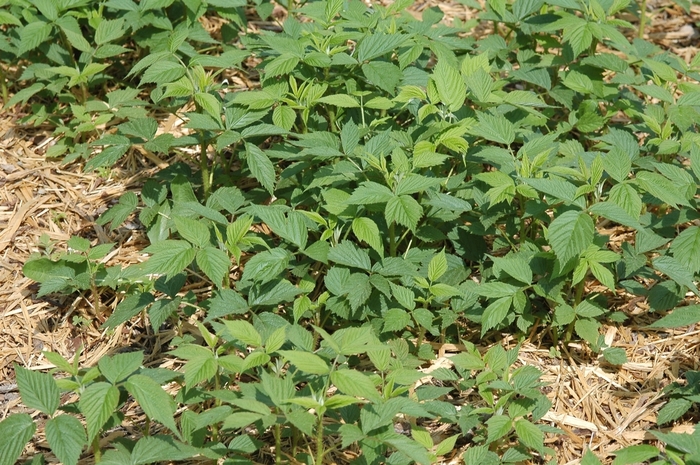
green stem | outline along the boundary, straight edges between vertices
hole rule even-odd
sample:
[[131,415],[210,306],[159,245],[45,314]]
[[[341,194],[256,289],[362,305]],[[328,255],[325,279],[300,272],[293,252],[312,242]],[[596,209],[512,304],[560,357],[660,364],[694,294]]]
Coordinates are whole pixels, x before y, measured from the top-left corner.
[[390,254],[391,258],[396,256],[396,252],[397,246],[395,234],[395,222],[392,221],[389,227],[390,249]]
[[99,442],[99,435],[96,435],[92,442],[92,447],[94,456],[94,460],[96,464],[101,462],[101,452]]
[[274,429],[275,445],[275,463],[278,465],[282,464],[281,443],[281,425],[277,422]]
[[647,0],[641,0],[640,9],[640,18],[638,36],[641,39],[643,39],[645,26],[646,24],[647,19],[646,14],[647,4]]
[[580,304],[582,297],[584,289],[585,284],[585,280],[582,279],[576,286],[574,300],[574,308],[575,308]]
[[323,415],[319,415],[317,430],[316,435],[316,454],[315,465],[323,465],[323,458],[325,454],[324,450],[323,441],[324,437],[323,426]]
[[200,167],[204,197],[206,200],[209,196],[211,191],[211,183],[209,166],[207,154],[207,147],[208,145],[204,139],[204,135],[201,135],[200,152]]
[[2,66],[0,66],[0,87],[2,94],[2,102],[3,106],[6,105],[9,99],[8,89],[6,79],[6,75],[4,70]]

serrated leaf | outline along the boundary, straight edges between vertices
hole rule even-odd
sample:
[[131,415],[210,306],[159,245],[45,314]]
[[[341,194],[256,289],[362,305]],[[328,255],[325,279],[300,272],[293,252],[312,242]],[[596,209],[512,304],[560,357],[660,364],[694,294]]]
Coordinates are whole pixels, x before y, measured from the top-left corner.
[[492,115],[484,113],[478,113],[479,123],[470,129],[470,132],[489,141],[495,142],[500,144],[509,145],[513,143],[515,139],[515,126],[502,115]]
[[357,46],[357,57],[358,61],[363,62],[373,60],[373,59],[391,52],[409,39],[407,35],[397,34],[390,34],[375,32],[364,37]]
[[144,354],[141,350],[134,352],[121,353],[111,356],[106,356],[99,359],[98,364],[101,374],[106,377],[108,381],[115,385],[124,380],[139,369],[143,363]]
[[116,411],[119,400],[119,392],[117,387],[105,382],[97,382],[87,387],[81,395],[78,405],[81,413],[86,417],[88,442],[92,442],[93,438],[98,435],[104,425],[111,416]]
[[494,415],[486,421],[487,425],[487,443],[491,443],[501,438],[510,432],[512,428],[512,420],[508,416],[504,415]]
[[199,454],[200,450],[191,446],[177,442],[171,436],[158,435],[142,437],[136,444],[131,454],[131,458],[133,465],[142,465],[156,463],[182,461]]
[[482,323],[482,335],[499,324],[503,322],[511,308],[513,300],[512,296],[506,296],[498,299],[493,302],[484,310],[481,325]]
[[452,113],[463,107],[466,99],[467,87],[458,70],[454,68],[445,60],[439,60],[433,71],[432,78],[435,83],[440,99],[448,108]]
[[583,252],[592,244],[595,230],[595,226],[592,219],[586,212],[570,211],[561,214],[554,219],[549,227],[549,242],[560,261],[564,264],[568,263],[572,259],[579,256]]
[[349,95],[343,94],[335,94],[322,97],[318,101],[322,103],[344,108],[358,108],[360,105],[356,98]]
[[672,205],[675,209],[680,205],[686,206],[692,208],[687,199],[679,194],[679,189],[667,178],[659,174],[646,171],[641,171],[636,174],[636,182],[646,191],[663,202]]
[[129,295],[120,302],[114,311],[101,327],[105,328],[113,328],[129,320],[140,312],[154,301],[154,296],[149,292],[139,292],[139,293]]
[[356,188],[347,200],[347,204],[354,204],[363,205],[387,202],[395,196],[389,188],[380,184],[370,181],[366,181]]
[[49,416],[53,415],[58,407],[60,400],[60,394],[56,382],[50,374],[26,369],[18,365],[15,365],[16,380],[19,388],[23,404],[30,408],[37,409]]
[[187,241],[199,247],[206,247],[210,242],[210,230],[206,223],[194,219],[181,216],[174,216],[173,220],[178,233]]
[[525,419],[519,419],[515,421],[514,427],[519,440],[521,442],[526,446],[537,451],[542,452],[544,445],[544,434],[537,426]]
[[393,222],[407,227],[412,230],[415,230],[423,214],[423,210],[419,203],[412,197],[408,195],[403,195],[399,196],[393,196],[387,203],[385,209],[385,217],[388,224]]
[[206,247],[197,251],[196,258],[197,265],[208,278],[213,282],[216,287],[220,287],[225,277],[229,272],[231,262],[228,255],[220,249],[213,247]]
[[648,327],[669,329],[688,326],[695,324],[700,322],[700,305],[690,305],[683,307],[679,307],[673,310],[673,312],[654,322]]
[[217,122],[221,120],[222,110],[221,102],[213,95],[209,93],[203,92],[199,92],[194,95],[194,99],[197,104],[208,114],[212,116]]
[[365,242],[382,256],[384,253],[384,249],[379,229],[375,222],[369,218],[363,217],[358,217],[353,220],[352,225],[352,231],[358,239]]
[[143,250],[154,254],[148,260],[144,268],[144,272],[148,274],[156,274],[173,276],[179,273],[192,263],[196,255],[196,250],[188,243],[184,241],[174,240],[165,240],[152,245]]
[[288,131],[292,129],[296,120],[296,112],[290,107],[281,105],[276,107],[273,111],[272,119],[274,124]]
[[277,352],[287,359],[292,364],[305,373],[313,374],[324,375],[330,372],[330,368],[327,362],[317,355],[308,352],[281,350]]
[[14,465],[24,449],[26,445],[32,437],[36,429],[36,425],[29,414],[13,414],[0,421],[0,465]]
[[33,50],[48,39],[52,30],[52,25],[41,21],[36,21],[28,24],[19,31],[19,35],[20,41],[18,49],[18,55],[22,55],[29,51]]
[[351,396],[361,397],[375,401],[381,400],[379,394],[374,384],[367,375],[355,370],[349,369],[345,370],[336,370],[331,375],[331,382],[342,392]]
[[370,271],[372,267],[371,261],[368,253],[364,250],[359,248],[353,243],[349,241],[344,241],[339,244],[331,248],[328,254],[328,260],[350,267],[354,267]]
[[61,462],[66,465],[76,465],[83,449],[86,444],[86,436],[84,428],[79,420],[69,415],[60,415],[47,421],[45,428],[47,440],[52,451]]
[[262,345],[262,338],[259,332],[254,327],[252,324],[244,320],[231,320],[233,321],[226,320],[225,324],[228,331],[232,336],[247,345],[254,347],[258,347]]
[[671,243],[670,249],[675,259],[682,265],[686,266],[693,273],[700,273],[700,227],[695,226],[691,226],[679,234]]
[[579,337],[580,337],[590,344],[596,344],[599,334],[600,324],[596,321],[589,319],[582,318],[577,320],[574,324],[575,330]]
[[686,413],[692,406],[693,402],[684,398],[672,398],[658,411],[657,422],[658,425],[663,425],[676,420]]
[[257,146],[250,143],[246,143],[246,160],[251,173],[270,194],[273,193],[275,185],[275,170],[274,166],[266,154],[259,148]]
[[613,465],[626,465],[640,463],[660,455],[658,448],[650,445],[636,445],[634,446],[630,446],[615,452],[615,460],[613,461]]
[[621,348],[610,347],[603,350],[603,356],[606,361],[611,364],[616,365],[622,365],[628,361],[625,350]]
[[442,251],[433,257],[429,263],[428,270],[428,279],[431,281],[436,281],[446,273],[448,268],[446,255],[443,249]]
[[662,256],[653,260],[653,265],[655,269],[665,274],[678,284],[686,287],[695,294],[700,297],[700,291],[694,282],[694,275],[687,267],[674,257],[668,256]]
[[146,415],[151,419],[159,422],[168,428],[179,437],[180,435],[174,420],[175,404],[172,398],[157,382],[145,375],[137,374],[130,377],[124,385],[129,392],[136,399]]
[[143,74],[139,86],[141,86],[145,83],[154,83],[158,85],[162,85],[176,81],[184,75],[186,70],[181,64],[172,61],[162,60],[153,63]]

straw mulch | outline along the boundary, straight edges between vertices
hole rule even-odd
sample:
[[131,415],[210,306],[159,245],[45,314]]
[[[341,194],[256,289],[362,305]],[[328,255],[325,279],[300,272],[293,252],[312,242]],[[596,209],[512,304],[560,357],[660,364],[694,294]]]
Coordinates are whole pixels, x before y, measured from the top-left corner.
[[[163,358],[160,349],[174,335],[166,333],[153,335],[146,324],[138,320],[122,325],[117,331],[103,332],[98,329],[106,314],[95,314],[91,295],[53,296],[37,299],[35,284],[22,275],[22,266],[31,254],[39,252],[40,237],[45,234],[59,251],[72,235],[80,235],[96,243],[115,242],[115,249],[106,259],[108,265],[128,265],[144,259],[139,251],[147,244],[143,232],[130,224],[111,232],[95,224],[94,220],[127,190],[139,190],[141,184],[161,166],[178,160],[153,160],[138,152],[130,153],[119,166],[106,172],[83,173],[79,164],[63,166],[42,156],[53,140],[46,129],[19,127],[15,122],[21,116],[6,112],[0,115],[0,420],[12,413],[24,411],[14,379],[13,363],[39,371],[52,367],[40,352],[48,349],[71,359],[82,345],[81,366],[92,366],[104,355],[130,348],[145,350],[148,365],[172,367],[172,362]],[[548,347],[535,339],[523,344],[519,363],[536,366],[542,371],[553,407],[544,419],[565,431],[565,435],[549,437],[547,444],[557,450],[557,464],[578,464],[585,448],[591,448],[604,463],[610,463],[616,449],[654,439],[646,430],[656,428],[656,414],[663,405],[662,388],[675,381],[687,370],[700,370],[700,329],[690,328],[657,332],[643,329],[651,322],[644,300],[618,295],[612,303],[632,317],[626,325],[605,327],[606,344],[625,349],[629,362],[620,367],[612,367],[580,345],[570,344],[559,358],[553,358]],[[690,17],[675,4],[664,2],[651,5],[648,39],[690,61],[697,51],[700,35],[693,25],[700,16],[700,7],[693,7]],[[415,4],[413,13],[419,14],[425,9],[439,4],[448,18],[470,19],[474,14],[462,5],[429,0]],[[48,451],[41,429],[25,451],[26,456]],[[458,345],[437,346],[441,360],[460,349]],[[678,422],[671,429],[678,432],[692,432],[691,422]],[[106,294],[101,297],[103,307],[114,308],[118,298]],[[455,451],[449,463],[459,463],[459,451]],[[515,344],[504,334],[505,340],[491,343]],[[240,86],[247,82],[243,77],[234,80]],[[78,399],[66,397],[62,403]],[[92,463],[88,456],[82,463]],[[592,282],[589,291],[597,290]],[[111,436],[102,442],[108,445]]]

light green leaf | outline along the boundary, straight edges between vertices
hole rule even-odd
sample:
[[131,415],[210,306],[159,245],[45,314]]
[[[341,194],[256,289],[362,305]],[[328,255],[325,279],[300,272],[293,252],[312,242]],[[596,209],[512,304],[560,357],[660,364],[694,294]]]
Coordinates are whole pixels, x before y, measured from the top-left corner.
[[394,50],[408,40],[408,36],[401,34],[390,34],[374,32],[365,36],[360,42],[357,47],[357,57],[358,61],[363,62],[369,61],[393,51]]
[[590,344],[596,344],[598,339],[599,333],[600,323],[594,320],[584,318],[576,320],[574,326],[576,333],[580,337]]
[[515,126],[504,116],[500,114],[496,116],[485,113],[478,113],[479,124],[470,129],[471,133],[486,140],[506,145],[512,144],[515,139]]
[[565,265],[570,260],[577,257],[591,245],[594,237],[595,226],[592,219],[587,213],[569,210],[563,213],[554,219],[549,227],[549,242],[560,261]]
[[428,279],[431,281],[436,281],[446,273],[448,267],[445,252],[443,249],[442,251],[433,257],[430,262],[428,268]]
[[449,65],[446,60],[439,60],[435,67],[431,77],[435,83],[440,99],[447,106],[450,111],[454,112],[463,107],[466,99],[467,87],[458,70]]
[[176,81],[184,75],[186,70],[182,65],[173,61],[162,60],[154,62],[143,74],[139,86],[141,86],[145,83],[154,83],[158,85],[162,85]]
[[513,299],[512,296],[506,296],[498,299],[493,302],[484,310],[482,320],[482,335],[499,324],[503,322],[511,308]]
[[92,442],[107,421],[116,410],[119,402],[119,392],[117,387],[105,382],[99,382],[89,385],[82,394],[78,405],[81,412],[85,416],[87,424],[88,442]]
[[210,231],[206,222],[181,216],[174,216],[173,219],[178,233],[187,241],[199,247],[207,247],[210,243]]
[[99,359],[98,364],[101,373],[106,377],[108,381],[115,385],[124,380],[140,368],[143,363],[144,357],[143,351],[120,353],[111,356],[106,356]]
[[115,40],[119,38],[125,34],[124,23],[123,17],[118,19],[112,20],[102,19],[99,24],[95,32],[95,44],[102,45]]
[[296,120],[296,112],[290,107],[281,105],[276,107],[273,111],[272,119],[274,124],[288,131],[291,130]]
[[61,462],[66,465],[76,465],[83,449],[86,444],[86,436],[84,428],[78,419],[69,415],[60,415],[47,421],[45,428],[47,440],[52,451]]
[[353,191],[352,195],[347,200],[347,204],[356,204],[363,205],[387,202],[395,196],[389,188],[380,184],[370,181],[366,181]]
[[692,208],[690,204],[686,198],[680,195],[679,190],[669,179],[659,174],[646,171],[641,171],[636,174],[636,182],[646,191],[650,194],[663,202],[673,206],[674,208],[678,208],[678,205],[683,205]]
[[262,345],[262,338],[259,332],[254,327],[252,324],[244,320],[227,320],[225,323],[227,329],[232,336],[247,345],[254,347],[258,347]]
[[365,398],[369,400],[377,401],[381,400],[379,394],[374,384],[367,375],[355,370],[348,369],[334,371],[331,375],[331,381],[340,391],[348,395]]
[[196,251],[190,244],[184,241],[172,240],[164,240],[151,245],[143,251],[153,254],[146,263],[143,271],[148,274],[156,274],[172,276],[178,274],[191,264],[195,257]]
[[222,111],[221,102],[213,95],[209,93],[203,92],[199,92],[194,95],[194,99],[197,104],[207,113],[213,117],[217,122],[221,120]]
[[317,355],[307,352],[285,350],[281,350],[277,352],[287,359],[292,364],[305,373],[313,374],[324,375],[330,372],[330,368],[327,362]]
[[243,280],[249,280],[259,282],[263,284],[278,278],[288,267],[291,257],[289,252],[281,248],[276,248],[272,250],[260,252],[254,255],[245,265],[243,276]]
[[349,95],[343,94],[336,94],[323,97],[318,100],[319,102],[336,106],[344,108],[358,108],[360,105],[356,98]]
[[172,437],[163,435],[141,437],[132,450],[132,461],[133,465],[141,465],[168,462],[181,462],[200,453],[200,450],[191,446],[177,442]]
[[52,30],[52,25],[41,21],[35,21],[27,25],[19,31],[20,43],[18,49],[18,55],[22,55],[29,51],[33,50],[48,39]]
[[423,214],[423,210],[419,203],[412,197],[408,195],[393,196],[387,203],[385,210],[385,217],[388,224],[393,222],[407,227],[412,230],[416,229],[417,225]]
[[537,451],[542,452],[544,447],[544,434],[537,426],[525,419],[517,419],[514,426],[519,440],[521,442],[526,446]]
[[228,255],[220,249],[210,246],[197,251],[196,262],[199,267],[209,279],[213,282],[216,287],[220,287],[231,266],[231,262]]
[[384,249],[379,229],[375,222],[369,218],[363,217],[356,217],[352,223],[352,231],[358,239],[365,242],[382,256],[384,253]]
[[37,409],[43,413],[50,416],[54,414],[60,402],[60,394],[56,382],[50,374],[26,369],[18,365],[15,365],[16,380],[19,388],[23,404],[30,408]]
[[613,461],[613,465],[626,465],[644,462],[651,458],[658,457],[660,454],[658,448],[650,445],[636,445],[634,446],[630,446],[615,452],[615,460]]

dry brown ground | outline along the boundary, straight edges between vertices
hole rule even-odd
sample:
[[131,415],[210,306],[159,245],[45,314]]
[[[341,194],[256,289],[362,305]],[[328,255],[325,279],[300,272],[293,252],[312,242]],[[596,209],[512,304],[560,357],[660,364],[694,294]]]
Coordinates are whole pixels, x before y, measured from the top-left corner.
[[[48,131],[37,128],[22,128],[15,123],[19,116],[7,111],[0,115],[0,421],[11,413],[24,411],[14,379],[13,363],[37,370],[52,368],[42,354],[41,350],[52,350],[70,359],[82,344],[81,366],[92,366],[104,355],[129,346],[149,349],[149,364],[170,364],[158,354],[159,343],[145,332],[141,321],[129,322],[110,334],[98,330],[104,315],[95,315],[89,298],[81,295],[36,299],[37,287],[22,274],[22,266],[31,254],[37,252],[40,235],[46,234],[61,249],[72,234],[92,239],[94,243],[117,242],[116,248],[107,258],[109,265],[135,263],[142,259],[139,251],[146,244],[141,231],[124,227],[110,233],[94,223],[95,218],[127,190],[138,190],[143,181],[158,169],[153,160],[145,159],[138,153],[130,154],[120,166],[105,173],[83,173],[80,164],[64,166],[44,158],[43,154],[52,141]],[[577,465],[585,448],[590,448],[607,464],[616,449],[654,439],[646,430],[656,428],[656,413],[664,405],[659,391],[685,371],[700,369],[700,330],[694,327],[657,332],[642,329],[650,321],[645,313],[648,309],[643,299],[628,299],[621,295],[613,303],[633,316],[627,324],[605,327],[606,343],[626,350],[629,362],[617,368],[610,367],[578,345],[570,344],[559,358],[552,358],[547,347],[534,340],[524,344],[519,362],[536,366],[542,370],[553,407],[544,419],[565,431],[565,435],[549,438],[549,445],[557,450],[557,463]],[[657,3],[652,6],[647,38],[689,61],[697,51],[700,35],[693,25],[700,17],[700,7],[694,7],[690,16],[673,3]],[[431,0],[417,3],[413,10],[418,14],[426,8],[439,5],[449,18],[470,19],[473,13],[461,5]],[[41,432],[25,451],[26,456],[47,451]],[[672,431],[689,432],[693,430],[692,424],[680,422],[673,426]],[[457,351],[459,347],[447,345],[439,347],[442,355]],[[114,297],[104,296],[103,305],[113,308],[116,304]],[[84,317],[89,324],[80,324],[76,317]],[[459,463],[457,450],[450,463]]]

